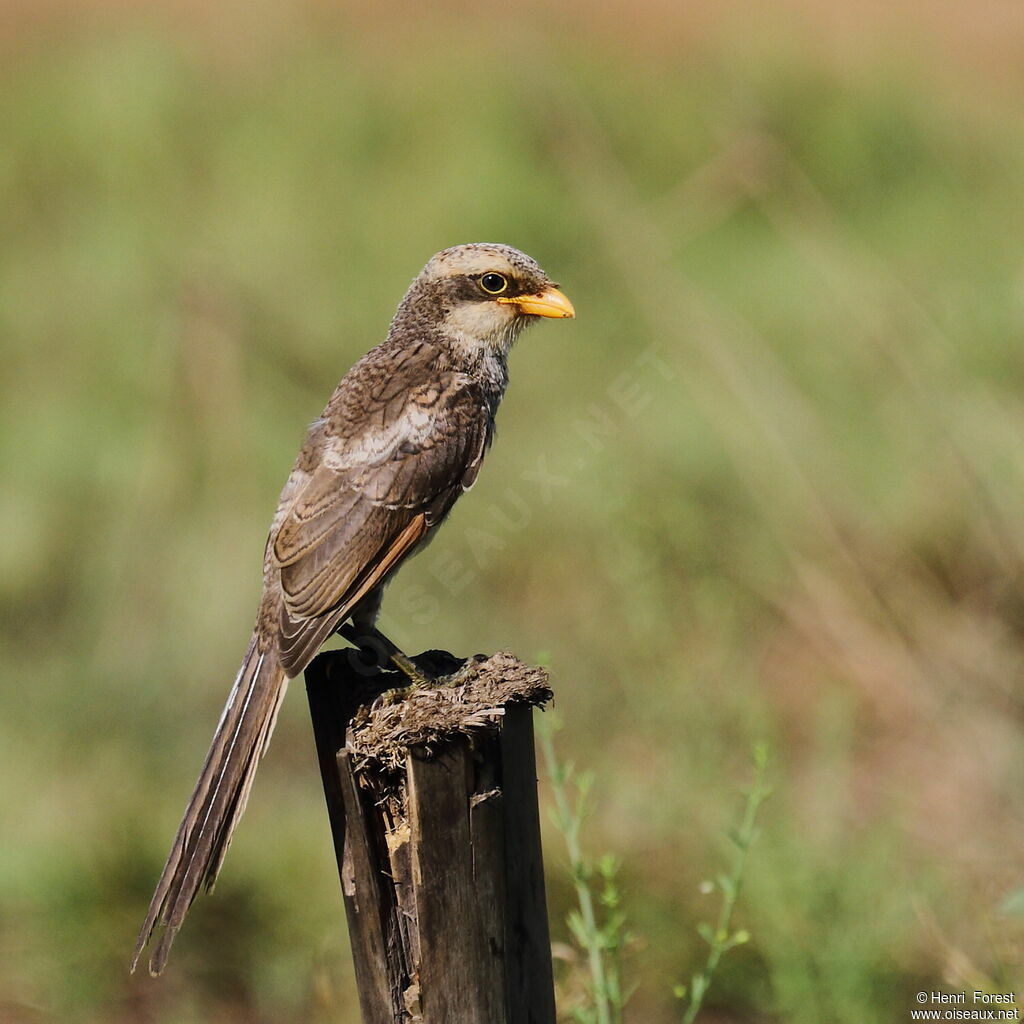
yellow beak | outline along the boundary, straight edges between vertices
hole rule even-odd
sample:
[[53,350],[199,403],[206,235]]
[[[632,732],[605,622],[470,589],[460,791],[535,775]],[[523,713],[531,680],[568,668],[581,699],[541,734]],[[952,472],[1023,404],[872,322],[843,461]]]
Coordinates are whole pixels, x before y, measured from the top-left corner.
[[558,289],[552,286],[535,295],[527,295],[512,297],[498,297],[496,301],[503,304],[510,304],[516,306],[521,313],[552,318],[575,318],[575,310],[570,300]]

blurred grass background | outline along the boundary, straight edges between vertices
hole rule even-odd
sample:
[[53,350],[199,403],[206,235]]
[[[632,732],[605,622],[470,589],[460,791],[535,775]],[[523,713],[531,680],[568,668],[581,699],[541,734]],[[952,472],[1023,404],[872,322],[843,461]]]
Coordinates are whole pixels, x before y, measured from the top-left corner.
[[[628,1019],[656,1024],[679,1018],[670,990],[703,954],[693,926],[714,912],[699,883],[721,863],[720,833],[735,817],[755,738],[775,748],[775,785],[737,920],[754,940],[726,959],[702,1020],[863,1023],[904,1020],[918,989],[1021,986],[1024,928],[1003,902],[1024,885],[1022,487],[1024,122],[1019,119],[1024,28],[1015,4],[801,4],[646,5],[343,9],[281,5],[6,5],[0,18],[0,331],[3,353],[0,591],[3,602],[4,715],[0,718],[0,1019],[6,1022],[342,1021],[358,1012],[302,687],[292,693],[216,894],[196,905],[163,980],[126,976],[130,947],[252,623],[265,527],[304,430],[348,366],[380,337],[407,283],[434,250],[462,241],[503,240],[534,254],[575,301],[578,321],[538,327],[521,341],[488,467],[439,540],[389,591],[387,627],[408,647],[549,654],[561,717],[560,754],[597,773],[589,846],[619,854],[636,943],[626,967],[639,986]],[[555,939],[572,896],[556,834],[546,836]]]

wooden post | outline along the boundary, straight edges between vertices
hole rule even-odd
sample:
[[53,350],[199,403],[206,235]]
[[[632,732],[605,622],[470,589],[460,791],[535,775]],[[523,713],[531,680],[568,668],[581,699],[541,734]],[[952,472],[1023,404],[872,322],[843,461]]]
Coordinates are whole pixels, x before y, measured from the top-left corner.
[[[368,674],[353,650],[322,653],[306,670],[306,684],[347,915],[363,1024],[555,1024],[555,1010],[538,813],[532,709],[551,698],[545,674],[504,653],[474,662],[458,685],[412,691],[373,710],[367,706],[381,693],[405,681],[395,672]],[[450,672],[463,663],[442,652],[430,652],[413,660],[429,673]]]

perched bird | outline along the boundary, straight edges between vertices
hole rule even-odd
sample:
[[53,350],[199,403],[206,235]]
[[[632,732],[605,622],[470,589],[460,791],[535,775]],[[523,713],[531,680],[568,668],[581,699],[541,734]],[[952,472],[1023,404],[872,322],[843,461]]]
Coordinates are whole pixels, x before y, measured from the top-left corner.
[[282,492],[265,548],[262,596],[255,628],[140,932],[132,962],[132,971],[157,927],[165,927],[149,964],[153,975],[162,972],[175,935],[200,887],[212,888],[249,794],[258,762],[267,747],[288,680],[299,675],[332,632],[377,639],[394,662],[416,680],[418,672],[406,656],[374,629],[385,585],[402,562],[428,542],[459,496],[473,485],[493,435],[495,414],[508,382],[507,354],[522,329],[540,317],[573,318],[574,307],[534,260],[512,247],[496,244],[468,244],[437,253],[414,280],[395,313],[386,339],[356,363],[340,382],[319,419],[314,422]]

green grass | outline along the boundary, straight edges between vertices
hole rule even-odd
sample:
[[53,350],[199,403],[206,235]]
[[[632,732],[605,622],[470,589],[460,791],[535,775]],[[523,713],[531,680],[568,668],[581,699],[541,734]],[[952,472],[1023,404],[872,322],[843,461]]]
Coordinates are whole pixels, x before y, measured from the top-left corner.
[[[131,943],[252,623],[265,527],[303,431],[346,368],[380,337],[406,284],[435,249],[465,240],[506,240],[537,256],[577,304],[576,322],[541,326],[521,340],[489,465],[436,544],[388,591],[388,628],[410,649],[550,651],[566,756],[596,776],[586,846],[616,853],[641,983],[625,1019],[652,1024],[679,1019],[671,985],[705,954],[693,926],[716,913],[699,883],[714,871],[753,740],[767,736],[778,761],[736,923],[754,938],[723,960],[707,1003],[718,1019],[850,1024],[903,1020],[918,989],[1020,984],[1024,930],[998,908],[1020,886],[1022,591],[1022,269],[1017,222],[1024,200],[1024,128],[1009,98],[978,109],[921,73],[891,64],[857,76],[767,40],[755,62],[723,45],[697,59],[621,55],[611,44],[573,47],[489,29],[471,17],[462,31],[381,38],[290,24],[258,53],[207,54],[168,33],[127,23],[22,46],[5,64],[0,101],[0,325],[4,362],[0,429],[4,706],[1,722],[0,1017],[20,1021],[348,1020],[356,1005],[330,846],[301,687],[290,697],[216,894],[196,904],[164,980],[125,976]],[[552,872],[552,921],[563,922],[574,893]],[[463,589],[444,583],[446,557],[472,570]],[[538,483],[539,457],[555,483]]]

